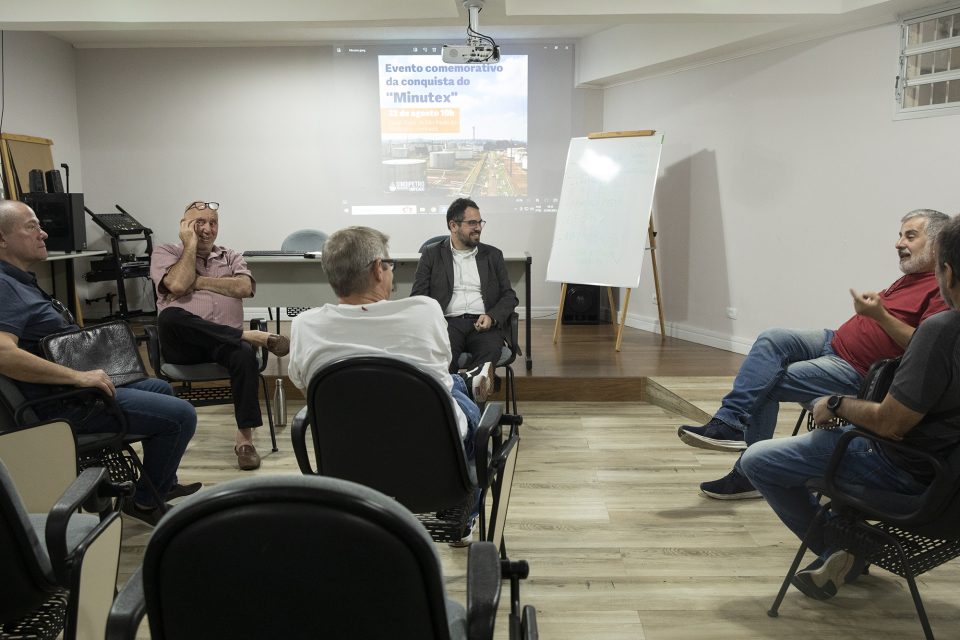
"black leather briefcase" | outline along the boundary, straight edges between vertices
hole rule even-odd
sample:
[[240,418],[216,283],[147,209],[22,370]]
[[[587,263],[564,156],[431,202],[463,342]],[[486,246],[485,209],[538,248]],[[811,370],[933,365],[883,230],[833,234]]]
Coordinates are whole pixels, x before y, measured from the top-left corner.
[[40,347],[46,359],[72,369],[84,371],[101,369],[108,374],[115,386],[119,386],[142,380],[148,377],[138,349],[136,339],[128,324],[120,320],[49,335],[41,340]]

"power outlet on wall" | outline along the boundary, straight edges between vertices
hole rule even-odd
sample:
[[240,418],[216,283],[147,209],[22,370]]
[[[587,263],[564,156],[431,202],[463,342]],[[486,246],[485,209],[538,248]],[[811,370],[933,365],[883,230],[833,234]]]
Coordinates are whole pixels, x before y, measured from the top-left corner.
[[738,309],[734,307],[726,307],[726,314],[729,319],[737,319],[738,315]]

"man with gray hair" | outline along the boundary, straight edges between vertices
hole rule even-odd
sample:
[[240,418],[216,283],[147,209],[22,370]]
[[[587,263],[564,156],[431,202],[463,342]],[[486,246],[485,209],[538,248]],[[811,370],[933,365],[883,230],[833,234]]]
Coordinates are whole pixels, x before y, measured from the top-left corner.
[[[937,234],[950,219],[946,214],[928,209],[917,209],[904,216],[896,245],[903,276],[883,291],[859,293],[850,288],[855,314],[835,331],[827,329],[802,331],[779,329],[764,330],[758,337],[737,374],[731,392],[724,397],[721,407],[710,421],[702,426],[682,426],[677,433],[683,442],[694,447],[724,451],[741,451],[754,443],[772,438],[781,401],[807,404],[826,394],[856,395],[862,378],[874,361],[901,355],[918,325],[926,318],[947,308],[934,275],[934,247]],[[759,498],[760,494],[742,473],[739,460],[731,472],[719,480],[701,483],[700,490],[708,497],[720,499]]]
[[414,365],[429,375],[450,391],[467,455],[472,458],[473,436],[480,419],[479,403],[484,402],[490,389],[489,374],[482,374],[471,378],[472,393],[468,389],[465,378],[448,372],[451,350],[444,315],[437,301],[425,295],[392,300],[394,259],[389,258],[388,237],[375,229],[364,227],[349,227],[332,234],[325,244],[322,256],[322,266],[340,303],[312,309],[295,317],[292,326],[288,375],[292,383],[305,392],[313,376],[327,364],[346,357],[362,355],[378,355],[401,359]]

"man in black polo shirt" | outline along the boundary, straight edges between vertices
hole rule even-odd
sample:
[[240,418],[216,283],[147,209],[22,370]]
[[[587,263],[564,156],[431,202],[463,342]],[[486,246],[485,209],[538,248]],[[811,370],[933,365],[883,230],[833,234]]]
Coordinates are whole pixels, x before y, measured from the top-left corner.
[[[935,271],[940,291],[950,309],[925,319],[913,334],[887,395],[880,403],[843,396],[823,397],[814,405],[813,416],[818,425],[825,425],[838,417],[887,438],[900,440],[945,461],[960,443],[960,311],[960,215],[945,225],[935,243]],[[817,429],[801,436],[760,442],[748,447],[741,461],[742,470],[788,528],[803,539],[818,508],[818,501],[805,489],[806,480],[823,475],[842,429]],[[838,482],[910,495],[920,495],[931,482],[931,468],[919,458],[872,444],[862,437],[853,439],[838,470]],[[805,595],[822,600],[833,596],[841,584],[860,574],[852,554],[827,547],[821,535],[809,545],[820,557],[811,566],[797,573],[793,582]]]
[[[27,400],[55,393],[58,385],[96,388],[114,397],[128,418],[130,433],[143,437],[144,471],[160,494],[168,500],[195,492],[201,484],[182,485],[177,482],[176,472],[185,449],[196,429],[196,413],[190,403],[175,397],[168,383],[155,379],[149,379],[116,388],[103,370],[77,371],[46,360],[40,355],[39,342],[48,335],[76,328],[72,318],[62,305],[40,289],[30,268],[47,257],[46,236],[34,212],[25,203],[0,199],[0,350],[0,374],[14,380]],[[89,412],[89,408],[58,403],[54,405],[38,405],[36,412],[42,419],[69,419],[76,431],[90,433],[117,431],[119,424],[104,411]],[[149,524],[156,524],[162,514],[144,482],[140,481],[133,500],[124,505],[124,512]]]

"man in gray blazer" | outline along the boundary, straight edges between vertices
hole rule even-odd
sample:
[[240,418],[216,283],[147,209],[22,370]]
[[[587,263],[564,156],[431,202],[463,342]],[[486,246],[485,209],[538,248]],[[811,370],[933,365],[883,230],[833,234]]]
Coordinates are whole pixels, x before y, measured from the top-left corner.
[[437,300],[444,312],[447,322],[452,355],[450,373],[459,371],[458,362],[462,352],[472,353],[475,359],[464,367],[471,371],[478,368],[481,372],[489,366],[495,366],[499,358],[504,337],[509,334],[509,317],[518,304],[518,298],[510,283],[502,253],[499,249],[479,242],[485,221],[481,219],[479,208],[471,199],[459,198],[449,206],[446,218],[451,238],[425,248],[420,258],[411,295],[425,295]]

